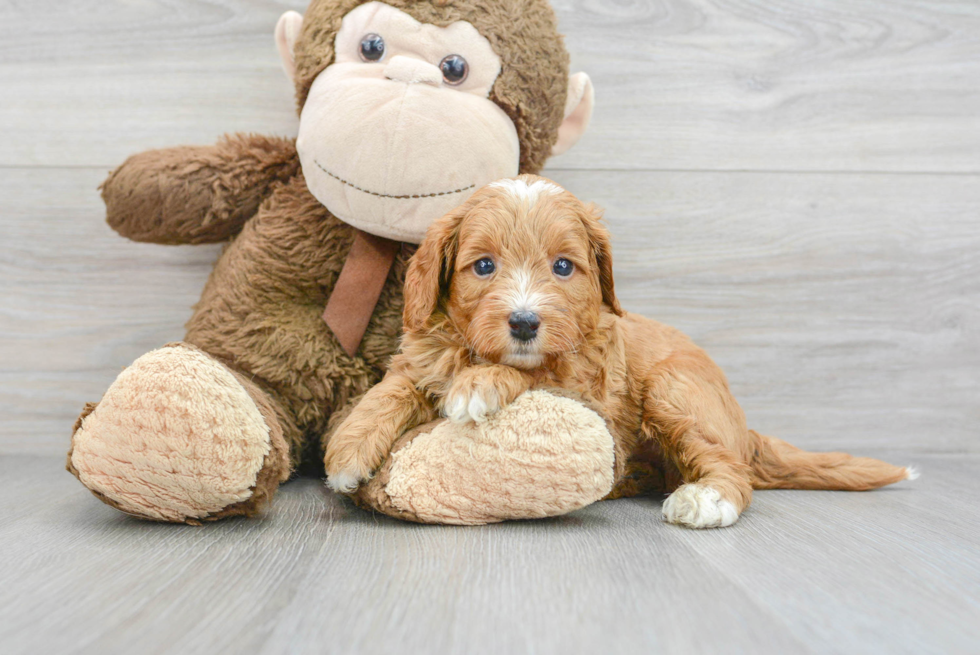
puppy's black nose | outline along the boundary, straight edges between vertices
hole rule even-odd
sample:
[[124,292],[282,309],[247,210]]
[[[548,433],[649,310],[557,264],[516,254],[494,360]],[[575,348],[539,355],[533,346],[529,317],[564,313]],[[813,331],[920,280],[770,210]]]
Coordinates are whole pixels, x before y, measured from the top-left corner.
[[515,311],[509,317],[510,332],[513,337],[521,341],[530,341],[536,337],[537,330],[540,325],[540,320],[537,314],[533,312],[523,311]]

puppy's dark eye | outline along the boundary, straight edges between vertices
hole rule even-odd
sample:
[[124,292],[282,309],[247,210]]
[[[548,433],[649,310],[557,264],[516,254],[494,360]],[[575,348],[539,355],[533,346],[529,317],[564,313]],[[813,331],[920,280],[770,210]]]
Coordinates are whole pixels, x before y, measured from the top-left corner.
[[385,50],[385,43],[382,37],[377,34],[371,33],[364,36],[360,44],[360,56],[366,61],[373,62],[378,61],[383,57]]
[[495,271],[495,265],[492,259],[486,257],[477,261],[473,266],[475,274],[480,277],[487,277]]
[[443,76],[447,84],[454,85],[460,84],[464,81],[468,74],[468,65],[465,59],[458,55],[449,55],[441,61],[440,66]]
[[557,275],[563,277],[567,277],[571,275],[574,270],[574,265],[570,260],[563,258],[558,258],[553,265],[553,272]]

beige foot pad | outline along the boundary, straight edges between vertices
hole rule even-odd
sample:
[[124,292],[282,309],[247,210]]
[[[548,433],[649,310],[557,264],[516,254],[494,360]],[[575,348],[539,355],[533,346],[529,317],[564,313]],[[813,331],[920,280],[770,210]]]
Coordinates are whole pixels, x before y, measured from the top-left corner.
[[[68,467],[82,483],[107,503],[123,511],[146,518],[177,522],[208,518],[249,500],[273,450],[270,430],[262,411],[230,369],[199,350],[177,343],[143,355],[119,375],[100,402],[83,415],[73,437]],[[262,484],[278,485],[276,474]]]
[[511,519],[527,519],[561,515],[593,503],[607,495],[612,488],[615,462],[613,439],[602,417],[579,402],[541,389],[525,393],[485,423],[456,424],[445,420],[431,423],[401,440],[378,475],[355,495],[355,502],[400,518],[429,523],[464,524],[486,524]]

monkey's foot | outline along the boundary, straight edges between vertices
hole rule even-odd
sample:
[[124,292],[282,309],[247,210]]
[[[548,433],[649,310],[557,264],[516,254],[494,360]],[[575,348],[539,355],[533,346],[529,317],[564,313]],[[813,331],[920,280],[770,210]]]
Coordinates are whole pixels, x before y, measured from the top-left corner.
[[427,523],[482,524],[512,519],[529,519],[560,515],[583,507],[608,495],[613,485],[615,460],[613,439],[603,418],[580,402],[548,390],[528,391],[484,422],[460,424],[442,420],[424,425],[401,438],[380,471],[353,496],[358,504],[403,519]]
[[193,523],[235,515],[253,515],[264,507],[289,470],[287,449],[268,397],[246,379],[195,347],[177,342],[140,357],[119,375],[98,404],[89,404],[76,423],[67,468],[100,499],[123,512],[152,520]]

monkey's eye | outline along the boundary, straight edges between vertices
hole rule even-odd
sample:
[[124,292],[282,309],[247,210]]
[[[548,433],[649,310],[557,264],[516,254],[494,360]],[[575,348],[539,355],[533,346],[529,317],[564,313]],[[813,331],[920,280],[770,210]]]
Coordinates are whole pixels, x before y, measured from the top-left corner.
[[440,69],[447,84],[454,85],[459,85],[465,80],[468,74],[469,68],[465,59],[458,55],[449,55],[440,62]]
[[374,62],[379,60],[383,57],[385,49],[385,44],[383,39],[379,34],[371,33],[364,36],[360,44],[360,56],[366,61]]
[[492,274],[495,270],[495,265],[492,259],[485,257],[479,260],[473,265],[474,273],[479,277],[486,277]]
[[560,277],[568,277],[574,272],[574,265],[570,260],[563,258],[558,258],[553,265],[553,272]]

